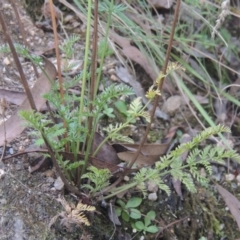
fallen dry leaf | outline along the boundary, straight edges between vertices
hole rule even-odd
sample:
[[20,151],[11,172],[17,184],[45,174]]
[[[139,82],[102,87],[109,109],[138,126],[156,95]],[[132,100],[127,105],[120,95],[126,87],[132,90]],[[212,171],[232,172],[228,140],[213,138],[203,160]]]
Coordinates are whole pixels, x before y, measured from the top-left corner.
[[[136,170],[124,167],[119,166],[115,164],[113,164],[104,160],[105,159],[100,159],[95,157],[91,157],[90,155],[89,159],[89,163],[96,167],[96,168],[103,169],[109,169],[109,171],[113,174],[117,176],[122,175],[120,174],[125,173],[127,174],[133,172],[137,171]],[[69,152],[60,152],[64,159],[69,160],[74,160],[74,154]],[[79,161],[84,159],[84,155],[82,154],[78,154],[78,157]]]
[[18,105],[21,105],[26,98],[26,94],[23,92],[12,91],[10,90],[0,89],[0,98],[4,98],[7,102]]
[[114,225],[116,225],[120,226],[121,224],[121,222],[120,222],[115,209],[115,206],[110,203],[107,208],[108,214],[108,216],[111,221]]
[[[144,155],[140,153],[135,163],[138,167],[149,166],[153,165],[159,158],[160,155],[156,155],[144,156]],[[135,156],[135,152],[131,152],[127,151],[128,152],[124,152],[118,153],[118,157],[122,160],[127,162],[131,162],[134,158]],[[156,147],[161,147],[159,146],[158,146]]]
[[240,229],[240,203],[238,199],[228,191],[220,185],[216,184],[217,189],[220,194],[224,200],[230,211],[236,221],[238,225],[239,231]]
[[[43,105],[44,105],[45,101],[42,97],[43,94],[48,92],[51,88],[51,83],[48,79],[52,80],[55,79],[56,75],[56,70],[54,66],[49,60],[45,59],[45,65],[44,70],[48,77],[43,73],[41,73],[40,77],[39,77],[31,90],[32,94],[34,98],[37,109],[40,110]],[[18,136],[25,129],[24,124],[25,121],[19,117],[18,112],[15,112],[5,123],[0,125],[0,146],[4,144],[5,140],[9,142]],[[30,110],[31,108],[27,98],[25,98],[25,99],[18,109],[19,110]],[[5,138],[5,134],[3,134],[6,130],[6,140]]]
[[[159,144],[144,144],[138,157],[135,163],[138,167],[146,166],[150,166],[152,165],[157,161],[158,161],[160,156],[165,155],[169,147],[171,141],[174,136],[176,131],[179,127],[174,127],[170,129],[168,134],[165,139],[165,143]],[[127,162],[131,162],[134,157],[139,146],[139,144],[114,144],[112,145],[117,152],[118,157],[122,160]]]
[[52,162],[50,158],[43,156],[38,157],[40,158],[35,159],[33,163],[30,165],[28,169],[30,173],[32,173],[36,171],[42,171],[50,168],[51,166],[52,168]]
[[[106,162],[110,164],[116,165],[120,163],[120,161],[115,150],[109,143],[105,143],[98,152],[95,157],[99,159],[104,162]],[[94,136],[94,138],[92,146],[92,153],[94,152],[104,139],[100,134],[96,132]]]

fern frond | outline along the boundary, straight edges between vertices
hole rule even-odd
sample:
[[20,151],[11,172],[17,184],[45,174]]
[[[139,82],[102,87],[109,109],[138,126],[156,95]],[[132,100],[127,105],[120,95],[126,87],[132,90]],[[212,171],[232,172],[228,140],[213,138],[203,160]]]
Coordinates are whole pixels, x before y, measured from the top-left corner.
[[[171,163],[172,157],[170,154],[168,154],[165,156],[160,157],[160,160],[155,163],[155,168],[159,170],[160,171],[169,167],[170,163]],[[178,158],[180,161],[179,157]]]
[[[32,61],[33,61],[38,67],[42,61],[42,58],[31,53],[30,52],[28,48],[27,47],[17,43],[15,43],[14,46],[17,53],[23,57],[28,59]],[[11,53],[10,47],[6,44],[5,44],[1,46],[0,47],[0,53]]]
[[[68,170],[72,170],[75,169],[84,164],[84,162],[83,161],[79,161],[77,162],[69,163],[68,161],[68,164],[64,167]],[[64,162],[66,161],[65,159]]]
[[94,206],[90,206],[85,204],[83,204],[80,202],[79,202],[76,208],[71,211],[71,217],[73,221],[80,225],[83,224],[87,225],[85,226],[90,226],[90,223],[88,219],[85,215],[83,211],[88,211],[90,212],[95,211],[95,207]]
[[171,192],[169,186],[165,184],[161,178],[157,177],[156,176],[153,180],[151,177],[151,182],[156,183],[159,188],[159,189],[163,191],[164,191],[169,197]]
[[139,98],[134,99],[131,103],[128,111],[127,111],[130,115],[134,116],[139,113],[142,108],[142,104],[141,97],[137,97]]
[[[116,4],[116,6],[115,4],[111,10],[112,14],[116,14],[117,15],[122,12],[123,12],[128,8],[123,4]],[[103,12],[107,13],[109,12],[110,2],[100,2],[99,5],[99,12]]]
[[74,222],[78,224],[78,225],[85,224],[86,226],[90,226],[90,223],[88,219],[83,212],[80,212],[79,214],[78,210],[72,210],[71,217],[73,221]]
[[216,127],[210,127],[204,130],[199,134],[192,139],[191,141],[184,144],[182,144],[170,153],[173,157],[177,157],[183,154],[183,153],[192,149],[203,141],[209,138],[210,136],[221,133],[222,132],[229,132],[230,130],[229,128],[221,125],[217,125]]
[[126,136],[119,134],[114,134],[113,138],[112,136],[111,139],[113,141],[118,141],[128,143],[134,143],[133,139],[132,139],[127,136]]
[[94,102],[96,106],[100,105],[104,105],[112,99],[114,98],[118,98],[120,96],[124,96],[133,95],[134,93],[133,89],[132,88],[128,86],[123,84],[115,85],[113,84],[105,89],[102,93],[98,95],[95,102]]
[[195,191],[196,193],[196,188],[192,178],[190,174],[184,173],[181,179],[182,183],[186,186],[189,191],[194,193]]
[[75,86],[79,85],[79,83],[82,77],[82,73],[78,74],[72,78],[71,79],[70,81],[64,81],[63,85],[65,90],[69,89]]
[[137,184],[136,189],[140,191],[143,195],[143,196],[145,199],[147,195],[147,191],[146,184],[143,182],[139,182],[139,184]]
[[73,46],[76,42],[80,40],[80,37],[76,35],[73,35],[68,38],[64,40],[64,41],[59,47],[61,50],[66,56],[66,58],[70,59],[73,55],[74,54],[74,50]]
[[80,201],[77,206],[76,209],[76,210],[80,211],[84,211],[91,212],[95,211],[97,209],[93,206],[89,206],[91,205],[84,204]]
[[143,168],[139,170],[136,174],[133,179],[137,182],[140,183],[144,181],[147,171],[147,168]]
[[143,111],[138,115],[140,116],[144,118],[145,118],[145,119],[149,124],[150,120],[150,116],[149,112],[145,111]]
[[169,197],[171,193],[170,187],[169,189],[168,184],[167,186],[164,182],[160,181],[159,183],[158,181],[158,185],[159,189],[165,192],[166,192],[166,193]]
[[43,139],[44,138],[40,138],[36,139],[34,144],[37,146],[43,146],[45,143]]
[[109,180],[111,176],[111,174],[109,170],[107,169],[99,169],[93,166],[91,166],[88,168],[88,172],[82,175],[81,179],[87,178],[91,181],[90,182],[94,184],[94,187],[88,184],[83,185],[82,187],[90,189],[91,193],[94,193],[108,186],[109,184]]

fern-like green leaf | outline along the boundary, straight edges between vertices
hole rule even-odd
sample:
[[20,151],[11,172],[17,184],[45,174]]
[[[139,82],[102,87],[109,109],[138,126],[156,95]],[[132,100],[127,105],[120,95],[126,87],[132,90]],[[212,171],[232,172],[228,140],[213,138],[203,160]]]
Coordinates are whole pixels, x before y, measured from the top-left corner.
[[111,176],[111,174],[109,170],[107,169],[99,169],[93,166],[90,166],[87,173],[83,174],[81,178],[86,178],[90,180],[90,182],[94,184],[94,186],[87,184],[83,185],[84,188],[89,188],[92,194],[108,186],[109,184],[109,180]]
[[113,141],[118,141],[128,143],[134,143],[133,139],[132,139],[127,136],[125,136],[120,134],[116,134],[110,139]]
[[131,103],[128,111],[127,111],[130,115],[134,116],[138,114],[142,108],[142,104],[141,97],[137,97],[139,98],[134,99]]

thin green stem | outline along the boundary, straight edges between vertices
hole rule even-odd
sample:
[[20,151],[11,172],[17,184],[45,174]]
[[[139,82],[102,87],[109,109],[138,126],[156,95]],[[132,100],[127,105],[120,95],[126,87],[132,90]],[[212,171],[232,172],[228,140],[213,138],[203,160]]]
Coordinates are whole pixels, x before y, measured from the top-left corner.
[[[88,5],[87,24],[86,36],[85,47],[85,52],[84,61],[83,76],[82,81],[80,102],[79,115],[79,124],[81,125],[83,124],[82,121],[84,109],[84,98],[85,94],[87,77],[88,69],[88,60],[90,44],[90,38],[91,20],[91,15],[92,1],[88,1]],[[75,156],[75,161],[79,150],[80,146],[80,141],[78,141],[76,147],[74,154]]]
[[95,95],[96,97],[98,87],[99,85],[100,79],[102,75],[102,70],[105,57],[106,52],[108,47],[108,40],[109,30],[111,22],[113,9],[114,4],[114,0],[111,0],[110,6],[109,9],[107,21],[106,30],[104,37],[104,42],[102,54],[101,54],[100,58],[99,73],[98,71],[96,86],[95,91]]

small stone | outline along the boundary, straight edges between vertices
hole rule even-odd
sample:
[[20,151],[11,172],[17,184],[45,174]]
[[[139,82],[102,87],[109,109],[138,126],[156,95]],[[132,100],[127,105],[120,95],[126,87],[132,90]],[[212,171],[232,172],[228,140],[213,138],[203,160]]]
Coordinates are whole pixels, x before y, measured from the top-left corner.
[[9,151],[10,154],[12,155],[14,153],[13,148],[10,148]]
[[3,60],[3,64],[5,65],[9,65],[11,62],[8,57],[5,57]]
[[5,175],[5,171],[2,169],[0,169],[0,178],[1,180],[4,176]]
[[64,186],[64,184],[61,178],[59,176],[54,183],[54,188],[57,190],[62,190]]
[[130,179],[128,176],[124,176],[124,181],[128,182]]
[[211,175],[211,179],[212,179],[218,182],[221,180],[221,173],[216,173]]
[[219,229],[222,230],[224,229],[225,225],[224,224],[220,224]]
[[25,151],[25,147],[21,145],[18,150],[19,154],[20,153]]
[[155,194],[158,190],[158,185],[152,181],[148,181],[147,185],[149,193],[150,192],[154,192]]
[[226,174],[225,177],[226,181],[230,181],[230,182],[234,180],[235,179],[235,175],[233,174]]
[[7,200],[4,198],[2,199],[0,199],[1,206],[2,205],[3,205],[7,204]]
[[236,179],[238,182],[239,184],[240,182],[240,173],[236,178]]
[[234,189],[235,189],[239,186],[234,182],[231,183],[231,188]]
[[154,193],[156,192],[152,193],[148,195],[148,199],[151,201],[156,201],[157,199],[158,198],[156,193]]
[[42,173],[42,176],[48,177],[52,177],[53,178],[55,174],[53,170],[51,169],[50,169],[46,170],[46,171]]
[[115,74],[116,73],[115,69],[112,69],[112,68],[108,70],[108,72],[111,76],[111,74]]
[[180,96],[175,95],[170,97],[164,102],[163,106],[163,110],[167,113],[171,113],[177,111],[180,107],[182,103],[182,97]]
[[80,26],[80,22],[74,21],[72,24],[73,28],[75,28],[79,26]]
[[119,79],[114,75],[112,74],[110,77],[111,80],[113,81],[117,81]]
[[69,14],[65,17],[64,18],[64,22],[67,23],[68,22],[72,22],[74,20],[74,16]]
[[50,177],[47,177],[46,182],[51,183],[55,182],[54,181],[54,178]]

